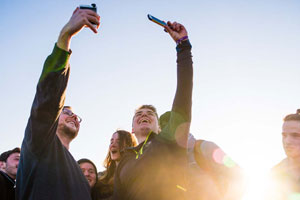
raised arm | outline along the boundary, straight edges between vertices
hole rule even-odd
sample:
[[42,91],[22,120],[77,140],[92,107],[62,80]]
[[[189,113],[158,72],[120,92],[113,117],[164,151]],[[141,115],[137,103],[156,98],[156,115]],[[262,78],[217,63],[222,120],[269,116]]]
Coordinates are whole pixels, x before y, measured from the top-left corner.
[[177,143],[182,146],[186,146],[190,126],[191,118],[192,95],[193,79],[193,71],[191,49],[191,45],[188,39],[188,34],[184,26],[176,22],[167,22],[168,26],[164,26],[166,30],[177,44],[176,51],[177,49],[177,87],[173,103],[172,110],[168,127],[168,131],[161,130],[163,134],[162,136],[172,140],[176,139]]
[[62,29],[57,42],[52,52],[45,61],[42,73],[39,80],[35,97],[31,110],[31,114],[25,131],[25,135],[23,143],[28,149],[37,154],[43,151],[44,145],[52,139],[56,135],[53,135],[57,126],[57,120],[64,104],[65,96],[65,92],[68,80],[70,68],[69,67],[69,59],[71,52],[69,49],[71,38],[85,26],[88,27],[96,33],[96,29],[91,24],[92,21],[99,26],[99,21],[100,17],[94,12],[90,10],[83,10],[76,8],[70,20]]

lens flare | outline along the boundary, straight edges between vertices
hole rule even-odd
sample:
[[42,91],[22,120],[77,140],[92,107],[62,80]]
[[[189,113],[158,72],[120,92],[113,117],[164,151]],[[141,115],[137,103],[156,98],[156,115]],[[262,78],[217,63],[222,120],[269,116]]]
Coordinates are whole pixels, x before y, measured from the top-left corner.
[[212,156],[213,156],[213,159],[216,163],[225,165],[226,167],[231,168],[235,166],[236,165],[234,161],[228,156],[219,148],[215,149]]
[[288,200],[300,200],[300,193],[293,193],[289,195]]
[[235,163],[229,156],[225,155],[223,159],[223,162],[226,167],[231,168],[235,166],[236,164]]
[[217,149],[215,149],[213,153],[213,158],[215,162],[219,164],[223,164],[223,160],[225,156],[225,153],[219,148]]

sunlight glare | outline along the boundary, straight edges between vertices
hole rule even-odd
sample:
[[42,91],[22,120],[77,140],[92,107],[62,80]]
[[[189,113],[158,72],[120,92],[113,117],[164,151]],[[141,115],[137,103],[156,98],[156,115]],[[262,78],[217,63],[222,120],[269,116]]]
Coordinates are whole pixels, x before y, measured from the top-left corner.
[[270,175],[270,169],[266,168],[263,168],[263,166],[257,165],[253,166],[249,165],[244,171],[247,184],[246,186],[246,190],[244,195],[243,200],[254,200],[252,199],[259,200],[267,200],[266,198],[268,195],[270,191],[271,182]]

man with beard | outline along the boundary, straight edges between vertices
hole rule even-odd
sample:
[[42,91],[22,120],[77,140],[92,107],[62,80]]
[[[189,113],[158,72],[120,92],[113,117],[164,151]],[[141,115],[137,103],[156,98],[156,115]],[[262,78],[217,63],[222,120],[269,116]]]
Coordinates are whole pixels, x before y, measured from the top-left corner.
[[187,165],[186,153],[187,141],[190,126],[191,118],[192,90],[193,82],[193,71],[191,49],[191,45],[188,39],[187,32],[184,26],[175,22],[168,22],[168,26],[163,26],[177,44],[177,88],[173,102],[170,119],[168,123],[164,129],[160,130],[158,123],[158,116],[155,107],[148,105],[143,105],[135,111],[132,124],[133,131],[138,139],[139,145],[126,151],[122,157],[115,174],[114,191],[113,199],[117,200],[121,199],[126,200],[152,200],[156,199],[163,200],[180,200],[185,198],[186,194],[186,185],[184,172]]
[[3,200],[14,200],[15,198],[15,182],[20,155],[20,147],[19,149],[18,147],[11,150],[5,152],[0,155],[0,161],[2,162],[2,166],[0,170],[0,199]]
[[273,185],[270,191],[271,195],[268,199],[277,200],[299,199],[300,195],[300,109],[298,109],[296,113],[287,115],[284,119],[284,122],[282,128],[282,137],[283,147],[285,151],[287,157],[278,164],[272,169],[272,180]]
[[[17,175],[16,196],[18,200],[42,200],[90,200],[90,188],[88,183],[80,168],[68,149],[71,141],[77,136],[79,130],[81,119],[72,111],[71,107],[63,107],[65,99],[65,92],[68,80],[70,70],[69,59],[71,52],[69,48],[71,38],[85,26],[89,28],[96,34],[100,23],[100,18],[95,11],[76,8],[71,18],[61,31],[52,53],[45,61],[43,70],[37,86],[37,90],[31,110],[30,117],[28,121],[22,145],[21,157]],[[98,27],[93,27],[94,23]]]

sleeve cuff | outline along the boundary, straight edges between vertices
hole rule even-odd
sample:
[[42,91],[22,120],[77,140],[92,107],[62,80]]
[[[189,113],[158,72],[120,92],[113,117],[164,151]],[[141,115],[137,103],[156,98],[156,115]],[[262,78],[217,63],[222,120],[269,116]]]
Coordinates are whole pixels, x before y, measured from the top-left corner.
[[184,51],[185,50],[189,50],[193,47],[192,46],[189,40],[185,40],[187,41],[182,41],[181,43],[176,46],[176,50],[178,53]]
[[69,51],[66,51],[57,46],[57,43],[55,43],[55,47],[54,48],[53,53],[58,53],[62,54],[65,53],[69,55],[73,54],[72,53],[72,51],[70,48]]

